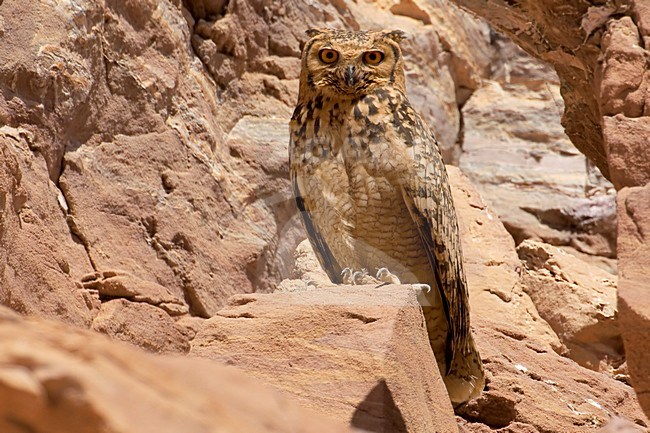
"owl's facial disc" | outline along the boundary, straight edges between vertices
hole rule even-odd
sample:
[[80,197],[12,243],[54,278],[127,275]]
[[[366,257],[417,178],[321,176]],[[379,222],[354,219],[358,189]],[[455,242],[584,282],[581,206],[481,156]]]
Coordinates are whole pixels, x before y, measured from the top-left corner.
[[314,84],[326,93],[330,92],[342,97],[357,97],[368,92],[378,84],[382,82],[382,70],[378,68],[386,56],[382,50],[378,49],[367,50],[348,55],[343,55],[333,47],[323,47],[318,52],[318,59],[320,63],[316,69]]
[[367,31],[352,32],[340,30],[324,29],[313,29],[307,32],[311,39],[307,41],[303,55],[303,69],[301,75],[301,86],[305,86],[306,91],[317,92],[333,98],[355,99],[371,93],[380,88],[396,86],[401,89],[404,85],[403,66],[399,42],[404,36],[402,32],[394,31],[390,32],[382,31],[377,32]]

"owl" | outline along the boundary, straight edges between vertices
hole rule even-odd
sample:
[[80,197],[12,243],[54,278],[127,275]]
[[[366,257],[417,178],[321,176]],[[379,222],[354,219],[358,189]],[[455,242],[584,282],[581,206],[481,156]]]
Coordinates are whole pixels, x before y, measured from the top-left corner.
[[444,164],[434,135],[408,101],[405,84],[404,61],[400,45],[406,34],[400,31],[348,31],[325,29],[312,29],[302,52],[298,102],[291,120],[289,154],[291,183],[308,237],[320,263],[334,284],[368,282],[367,273],[375,280],[419,285],[426,288],[420,292],[429,340],[452,403],[459,404],[479,395],[485,384],[483,367],[470,330],[469,299],[463,264],[457,219]]

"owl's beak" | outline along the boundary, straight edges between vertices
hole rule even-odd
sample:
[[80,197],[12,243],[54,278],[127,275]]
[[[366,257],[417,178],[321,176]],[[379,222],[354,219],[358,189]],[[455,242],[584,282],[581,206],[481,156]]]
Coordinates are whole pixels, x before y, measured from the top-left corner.
[[355,84],[357,78],[356,75],[356,69],[354,65],[348,65],[346,69],[345,70],[345,80],[347,85],[351,87]]

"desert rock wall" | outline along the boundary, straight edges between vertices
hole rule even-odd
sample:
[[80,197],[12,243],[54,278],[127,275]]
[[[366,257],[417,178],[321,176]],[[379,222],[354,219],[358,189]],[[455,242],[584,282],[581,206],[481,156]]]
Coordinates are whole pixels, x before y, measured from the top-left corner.
[[[462,224],[478,334],[494,387],[455,419],[466,431],[553,431],[571,425],[588,432],[619,416],[641,428],[648,423],[637,408],[628,373],[647,411],[649,314],[647,306],[648,156],[650,11],[643,1],[589,6],[584,2],[435,0],[326,1],[198,0],[91,0],[59,1],[5,0],[0,7],[0,304],[32,318],[20,338],[26,341],[39,334],[39,344],[0,352],[9,367],[0,369],[0,402],[22,394],[43,404],[44,423],[19,420],[37,432],[50,416],[49,379],[21,361],[41,350],[55,369],[60,356],[77,363],[75,344],[87,334],[73,328],[91,329],[155,353],[199,354],[198,342],[209,348],[200,355],[220,359],[218,339],[227,334],[213,328],[232,308],[232,295],[269,298],[248,307],[283,305],[276,289],[299,288],[319,270],[299,244],[304,238],[288,184],[288,122],[297,96],[300,52],[307,27],[399,28],[410,34],[404,45],[410,99],[436,132],[446,163],[459,166],[467,178],[451,168]],[[60,375],[62,395],[91,402],[85,419],[96,427],[108,422],[97,410],[91,372],[79,379],[72,371]],[[358,389],[354,399],[360,412],[385,398],[385,392],[441,398],[446,396],[388,381],[387,389]],[[196,365],[163,361],[124,351],[164,375]],[[414,407],[397,402],[389,409],[398,426],[417,425]],[[115,359],[123,349],[106,339],[91,337],[100,358]],[[551,408],[528,396],[556,390],[567,400]],[[3,312],[0,331],[11,336],[24,318]],[[560,294],[576,300],[576,308],[555,309]],[[419,334],[403,325],[401,337],[417,343]],[[351,315],[352,333],[361,333],[366,323]],[[284,338],[281,308],[278,329],[268,340]],[[277,414],[274,394],[265,397],[271,414]],[[51,346],[66,345],[68,331],[74,343],[59,353]],[[261,321],[245,316],[226,321],[250,320],[251,330]],[[203,362],[195,367],[209,375],[214,371]],[[234,326],[227,330],[234,339],[243,328]],[[373,412],[367,427],[386,414]],[[507,326],[491,319],[496,310]],[[617,272],[619,306],[614,305]],[[154,377],[145,389],[158,389]],[[586,302],[597,291],[600,302]],[[442,414],[446,426],[454,413]],[[132,389],[125,378],[122,393]],[[310,271],[295,271],[309,262]]]

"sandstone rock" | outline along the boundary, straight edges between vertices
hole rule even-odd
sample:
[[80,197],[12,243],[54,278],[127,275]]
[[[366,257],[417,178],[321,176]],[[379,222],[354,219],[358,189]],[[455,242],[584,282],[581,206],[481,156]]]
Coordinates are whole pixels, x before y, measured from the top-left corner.
[[[0,121],[14,137],[25,136],[21,145],[41,183],[29,178],[27,206],[38,213],[27,228],[46,246],[41,256],[22,269],[19,264],[9,266],[4,302],[26,312],[54,316],[88,326],[99,305],[96,294],[76,289],[84,274],[116,271],[164,288],[195,316],[209,317],[235,293],[272,290],[291,268],[293,252],[298,241],[292,201],[288,198],[286,158],[287,124],[297,92],[297,59],[306,36],[297,22],[315,26],[352,27],[403,24],[413,37],[406,45],[413,99],[432,124],[437,123],[444,146],[454,148],[459,132],[458,92],[475,88],[490,58],[475,47],[489,44],[488,26],[441,2],[416,6],[437,23],[453,19],[455,29],[440,27],[437,33],[422,21],[393,13],[411,13],[362,3],[266,4],[257,0],[227,3],[219,1],[158,2],[153,0],[100,3],[83,0],[73,6],[19,1],[4,5],[1,57],[10,60],[0,67]],[[72,294],[56,308],[51,292],[62,287]],[[16,240],[10,262],[28,263]],[[19,231],[7,222],[8,238]],[[15,194],[18,204],[26,195],[18,188]],[[47,200],[47,212],[36,209]],[[441,115],[454,120],[439,123]]]
[[29,431],[58,433],[93,432],[195,432],[216,431],[244,433],[281,432],[346,432],[350,429],[299,407],[277,392],[261,386],[239,371],[206,360],[152,355],[87,331],[82,331],[60,324],[32,319],[22,319],[9,314],[3,306],[0,310],[0,334],[3,344],[0,349],[0,431],[10,433]]
[[572,361],[551,352],[541,351],[535,348],[534,338],[517,333],[517,329],[494,318],[483,317],[475,320],[477,340],[488,374],[488,384],[482,396],[469,402],[457,412],[467,421],[460,421],[467,432],[486,432],[485,426],[497,431],[518,433],[531,432],[590,432],[607,424],[612,416],[619,416],[635,423],[638,431],[646,431],[648,422],[635,401],[632,388],[603,374],[580,367]]
[[460,236],[462,243],[465,267],[470,295],[471,317],[497,317],[502,323],[511,325],[518,330],[515,334],[534,337],[548,351],[559,350],[561,344],[557,336],[549,326],[539,315],[533,303],[521,283],[520,274],[522,265],[516,253],[514,243],[495,213],[481,201],[481,197],[467,177],[462,174],[458,168],[448,166],[447,168],[460,227]]
[[[514,243],[498,220],[480,200],[479,196],[468,180],[456,168],[448,167],[455,203],[459,217],[472,305],[472,325],[488,374],[488,384],[483,395],[458,409],[461,430],[481,432],[493,431],[512,432],[564,431],[587,432],[606,425],[611,417],[618,416],[634,423],[643,432],[648,422],[636,404],[632,388],[606,374],[586,369],[555,352],[560,348],[558,338],[541,317],[525,291],[525,278],[521,278],[517,269],[521,265],[514,250]],[[299,292],[257,296],[254,301],[250,296],[232,299],[233,307],[223,310],[218,316],[208,320],[193,342],[192,353],[208,356],[216,356],[221,360],[245,366],[263,379],[309,399],[304,405],[314,401],[311,391],[296,391],[297,384],[303,384],[312,369],[324,370],[320,363],[324,359],[339,359],[348,349],[324,350],[322,346],[332,341],[342,341],[349,328],[342,332],[338,326],[329,336],[311,331],[315,326],[304,325],[306,319],[281,304],[280,300],[289,299],[296,305],[308,304],[308,308],[322,308],[335,290],[338,299],[330,303],[350,308],[367,289],[342,286],[338,288],[315,289]],[[578,259],[563,256],[555,261],[567,268],[563,271],[581,285],[588,286],[591,278]],[[304,243],[296,261],[301,265],[295,276],[306,276],[308,268],[317,264]],[[318,358],[293,356],[287,361],[287,353],[294,353],[296,345],[313,347],[313,340],[322,355]],[[293,373],[297,378],[288,382],[276,371],[288,369],[288,361],[293,367],[299,366],[301,374]],[[318,388],[319,401],[334,392],[337,396],[343,391]],[[376,299],[384,302],[391,298],[378,289],[372,289]],[[330,319],[330,315],[326,312],[314,315],[323,323]],[[381,319],[361,326],[365,331]],[[359,347],[361,341],[367,336],[356,338],[355,347]],[[327,399],[325,403],[315,403],[319,406],[334,404]],[[599,270],[599,276],[606,278],[610,275]],[[378,316],[365,313],[357,317],[373,317]],[[276,329],[281,330],[282,337],[276,337]],[[262,337],[265,349],[259,349]],[[266,354],[262,359],[257,354],[261,351]]]
[[[490,82],[475,92],[463,108],[465,131],[460,167],[478,187],[483,197],[495,210],[518,244],[527,239],[540,240],[553,245],[569,247],[583,253],[610,259],[615,257],[616,251],[614,190],[598,184],[588,188],[591,182],[585,157],[577,151],[562,129],[559,120],[562,105],[558,87],[548,83],[544,86],[505,85]],[[594,190],[601,186],[600,193]],[[611,264],[604,260],[605,267]]]
[[595,163],[605,176],[609,178],[607,159],[603,143],[603,137],[597,98],[593,90],[594,74],[582,71],[594,71],[600,49],[597,45],[602,32],[598,32],[591,40],[577,24],[587,12],[588,5],[576,0],[572,0],[563,4],[560,11],[554,2],[541,2],[534,0],[525,0],[512,4],[491,0],[486,1],[470,0],[454,0],[454,2],[488,20],[496,29],[505,32],[517,44],[530,54],[548,62],[556,69],[562,84],[565,105],[562,123],[573,143]]
[[611,117],[604,117],[605,144],[607,149],[613,184],[619,189],[623,187],[642,186],[650,182],[650,146],[648,146],[650,134],[650,115],[639,118],[629,118],[619,115]]
[[[635,405],[632,389],[604,374],[585,369],[557,354],[562,348],[556,334],[542,318],[526,292],[525,279],[520,277],[521,264],[516,255],[513,242],[498,219],[482,201],[476,190],[457,168],[447,167],[459,220],[470,296],[473,329],[488,372],[488,384],[484,395],[469,403],[459,413],[468,421],[461,421],[461,426],[468,431],[488,431],[501,428],[503,432],[566,431],[592,431],[594,425],[604,425],[611,415],[619,413],[642,426],[647,426],[647,420]],[[587,286],[589,279],[577,259],[562,256],[569,269],[574,269],[573,275]],[[604,278],[612,278],[606,272],[594,271]],[[590,400],[605,409],[600,409],[592,404]],[[537,368],[547,372],[542,375]]]
[[[232,294],[272,290],[291,271],[294,248],[300,238],[286,182],[286,126],[297,92],[298,55],[305,38],[303,26],[332,26],[341,28],[404,27],[412,36],[405,44],[411,99],[437,131],[448,162],[457,159],[465,128],[459,109],[488,76],[509,85],[523,83],[529,91],[539,91],[547,71],[518,57],[507,74],[504,51],[493,52],[495,38],[488,26],[440,0],[385,0],[375,3],[346,1],[284,2],[201,0],[174,1],[128,0],[117,2],[38,2],[18,0],[3,3],[0,23],[0,105],[0,143],[3,164],[0,168],[0,238],[5,247],[0,254],[0,302],[21,312],[63,320],[84,327],[97,326],[117,336],[122,325],[129,340],[156,350],[184,350],[204,318],[215,314]],[[604,158],[609,156],[617,185],[642,185],[643,164],[630,158],[636,171],[625,174],[623,159],[636,155],[631,134],[633,117],[644,113],[648,80],[636,48],[629,45],[638,28],[638,47],[649,47],[648,8],[638,0],[626,8],[596,7],[572,0],[555,11],[555,3],[526,0],[510,6],[502,2],[464,0],[492,18],[530,52],[557,66],[567,107],[564,120],[570,136],[609,176]],[[559,340],[539,317],[515,275],[512,244],[502,238],[494,244],[508,249],[507,259],[490,262],[502,252],[475,249],[468,266],[476,266],[473,279],[474,314],[492,309],[542,341],[535,348],[557,347]],[[596,229],[586,237],[571,236],[568,248],[590,253],[613,254],[609,239]],[[558,219],[583,224],[579,203],[569,209],[526,207],[547,226]],[[624,72],[632,87],[605,73],[606,68]],[[477,221],[486,225],[493,215],[479,205]],[[607,108],[603,140],[599,104]],[[627,66],[615,63],[629,53],[636,60]],[[639,360],[643,351],[632,346],[627,353]],[[87,274],[99,275],[98,284],[83,280]],[[129,275],[128,279],[104,277],[109,274]],[[592,83],[599,72],[604,86]],[[593,226],[611,227],[610,219]],[[602,54],[602,72],[595,61]]]
[[646,237],[650,230],[650,183],[644,187],[625,188],[620,191],[618,197],[620,270],[618,300],[620,312],[621,330],[625,344],[628,367],[638,398],[646,413],[650,413],[650,350],[650,292],[648,281],[648,270],[650,270],[650,245]]
[[92,329],[143,348],[153,352],[174,352],[185,353],[190,349],[187,336],[182,329],[178,328],[174,321],[164,310],[146,303],[136,302],[131,302],[125,299],[114,299],[102,303],[99,313],[93,320]]
[[541,317],[548,322],[566,347],[564,354],[582,366],[596,370],[608,370],[619,366],[624,360],[623,342],[621,338],[616,301],[616,283],[611,274],[590,265],[575,257],[549,245],[537,242],[525,241],[516,248],[519,256],[526,265],[526,269],[523,279],[526,293],[530,295]]
[[490,67],[490,80],[498,82],[505,87],[516,91],[516,86],[522,85],[533,91],[542,91],[550,85],[552,90],[555,85],[559,84],[559,79],[556,72],[549,64],[529,55],[505,35],[492,30],[491,34],[492,50],[491,56],[492,60]]
[[622,417],[614,416],[604,427],[598,430],[601,433],[637,433],[643,430],[636,424]]
[[30,143],[34,142],[34,134],[26,129],[3,126],[0,131],[0,237],[3,247],[0,251],[0,302],[18,312],[53,318],[81,326],[89,326],[96,306],[90,294],[77,285],[82,274],[90,272],[92,268],[85,251],[66,222],[65,211],[61,209],[59,200],[61,193],[57,185],[50,180],[45,158],[30,151]]
[[91,290],[96,290],[99,297],[103,299],[124,298],[136,302],[143,302],[160,308],[171,316],[175,316],[186,314],[188,310],[184,302],[170,293],[165,287],[152,282],[140,279],[129,274],[106,271],[101,274],[97,273],[87,275],[82,278],[82,283],[83,287]]
[[266,383],[272,384],[305,406],[368,431],[423,432],[452,432],[457,430],[452,408],[428,342],[422,314],[414,292],[409,286],[332,286],[296,292],[261,295],[242,295],[231,299],[231,304],[206,321],[192,343],[191,354],[218,360],[242,369]]
[[[648,52],[640,39],[639,30],[631,17],[625,16],[617,19],[613,19],[607,23],[607,29],[602,38],[602,65],[599,69],[600,100],[604,116],[610,116],[621,114],[631,118],[650,115],[650,110],[647,106],[650,100],[647,90],[650,83],[650,75],[647,68],[647,56]],[[606,140],[608,134],[604,133]]]
[[294,253],[294,266],[290,279],[283,280],[278,286],[278,291],[294,291],[303,290],[309,287],[321,287],[331,285],[331,281],[319,263],[308,239],[304,239],[297,247]]
[[[579,149],[589,157],[614,184],[618,189],[628,185],[643,186],[650,168],[643,158],[645,147],[641,145],[646,135],[644,129],[647,112],[648,77],[647,64],[648,50],[648,23],[650,12],[646,2],[612,3],[592,5],[573,0],[564,3],[560,10],[554,2],[525,1],[508,4],[496,1],[454,0],[459,4],[486,18],[496,27],[509,35],[530,54],[548,61],[554,66],[561,80],[566,107],[563,122],[569,136]],[[638,327],[634,325],[628,331],[626,323],[635,324],[647,314],[627,309],[624,300],[621,304],[621,321],[627,356],[638,360],[647,358],[647,348],[629,342]],[[637,300],[645,298],[645,293],[630,294],[638,285],[621,279],[620,290]],[[634,233],[619,231],[619,247],[639,239]],[[618,265],[637,266],[634,262],[621,259]],[[645,410],[650,414],[650,405],[643,399]],[[610,116],[602,118],[602,112]],[[632,118],[641,116],[638,122]],[[641,249],[647,242],[641,241]]]

